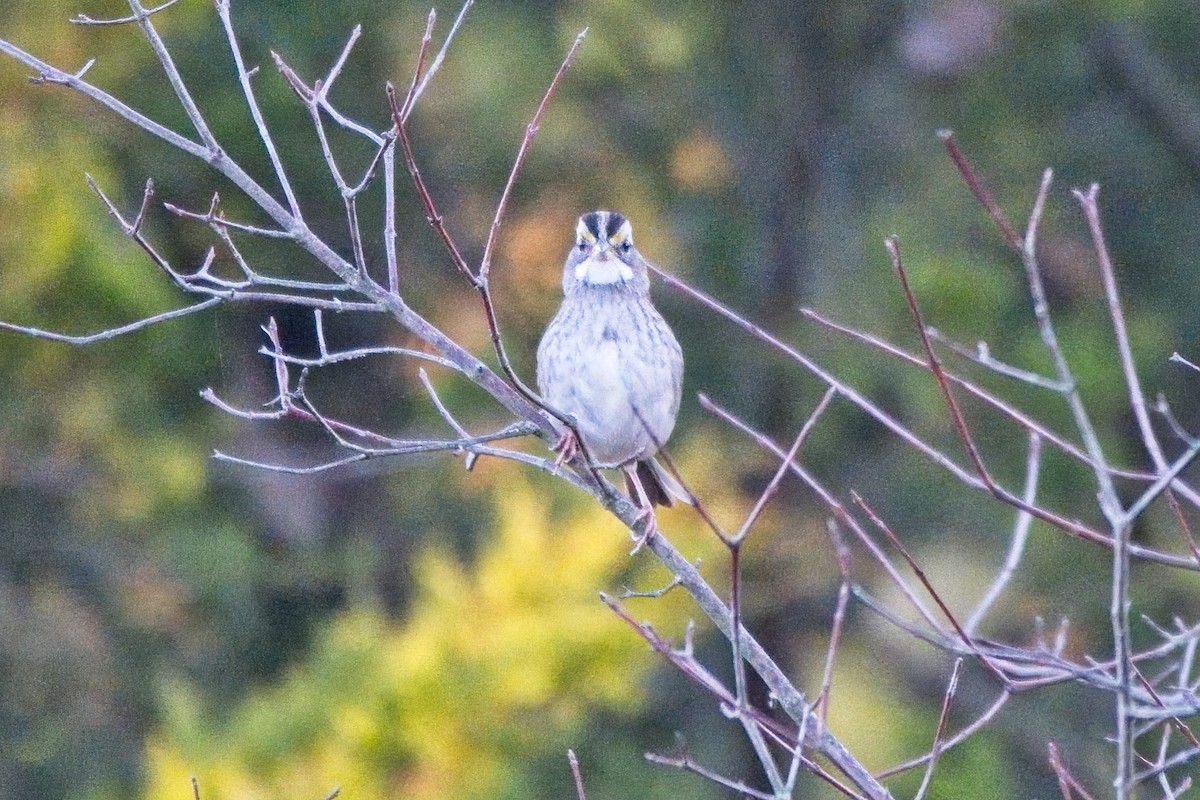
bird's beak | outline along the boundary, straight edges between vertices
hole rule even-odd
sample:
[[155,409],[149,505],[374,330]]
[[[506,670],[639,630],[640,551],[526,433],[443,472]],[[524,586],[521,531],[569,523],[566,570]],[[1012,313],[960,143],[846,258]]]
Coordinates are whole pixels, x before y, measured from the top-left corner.
[[576,280],[592,285],[603,285],[619,283],[623,283],[633,278],[633,272],[631,268],[617,257],[609,255],[613,248],[609,242],[598,242],[593,247],[587,258],[575,267],[575,276]]

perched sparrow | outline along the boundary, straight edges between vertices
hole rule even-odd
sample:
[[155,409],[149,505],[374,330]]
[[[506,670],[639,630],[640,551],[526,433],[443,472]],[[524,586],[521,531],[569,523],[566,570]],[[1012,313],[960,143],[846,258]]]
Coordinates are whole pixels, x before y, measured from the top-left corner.
[[[540,394],[553,408],[574,418],[580,436],[598,467],[623,469],[629,492],[649,518],[646,536],[653,530],[652,505],[671,506],[671,495],[690,504],[690,495],[652,457],[672,432],[680,403],[683,366],[682,351],[670,328],[651,302],[646,262],[633,245],[631,223],[617,212],[597,211],[583,215],[577,222],[574,245],[566,259],[563,278],[564,301],[544,334],[537,352],[537,378]],[[559,447],[574,445],[567,431]]]

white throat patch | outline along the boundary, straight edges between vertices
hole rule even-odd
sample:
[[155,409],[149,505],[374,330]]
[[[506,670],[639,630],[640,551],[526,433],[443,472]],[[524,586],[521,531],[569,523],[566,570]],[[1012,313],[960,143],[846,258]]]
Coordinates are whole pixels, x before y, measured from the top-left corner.
[[593,258],[589,258],[577,265],[574,269],[574,276],[579,282],[591,285],[606,285],[630,281],[633,277],[633,270],[618,258],[611,257],[603,261]]

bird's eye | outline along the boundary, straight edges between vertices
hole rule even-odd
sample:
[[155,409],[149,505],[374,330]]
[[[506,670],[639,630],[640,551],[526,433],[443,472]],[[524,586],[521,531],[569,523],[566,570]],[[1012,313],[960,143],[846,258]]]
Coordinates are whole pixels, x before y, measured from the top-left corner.
[[577,249],[581,252],[585,252],[587,249],[587,243],[581,240],[577,244]]
[[632,242],[627,239],[621,243],[621,247],[622,251],[626,253],[630,252],[632,249]]

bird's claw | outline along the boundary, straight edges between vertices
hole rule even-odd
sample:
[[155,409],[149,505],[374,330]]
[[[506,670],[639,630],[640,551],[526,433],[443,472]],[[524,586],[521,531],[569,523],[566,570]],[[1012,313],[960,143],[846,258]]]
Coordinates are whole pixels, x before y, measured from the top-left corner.
[[643,523],[642,531],[634,536],[635,540],[635,544],[630,553],[631,556],[637,554],[640,550],[658,531],[657,519],[652,506],[641,507],[634,519],[634,527],[639,522]]
[[554,445],[552,449],[556,454],[554,465],[554,470],[557,472],[563,464],[572,460],[578,451],[579,447],[579,441],[574,431],[569,428],[565,428],[558,440]]

